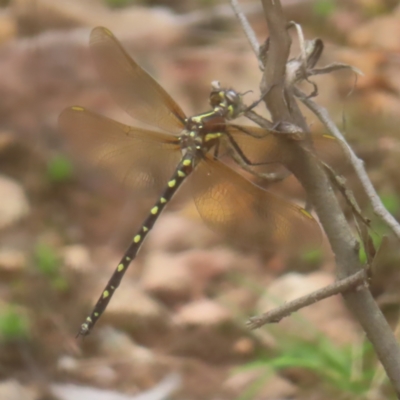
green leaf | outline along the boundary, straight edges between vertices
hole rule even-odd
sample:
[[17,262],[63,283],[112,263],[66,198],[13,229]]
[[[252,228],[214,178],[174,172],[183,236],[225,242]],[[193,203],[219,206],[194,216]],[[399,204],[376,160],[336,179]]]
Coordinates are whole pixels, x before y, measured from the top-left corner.
[[380,197],[386,209],[392,214],[397,214],[399,211],[400,207],[400,203],[399,199],[397,195],[392,193],[383,193],[385,194],[380,194]]
[[45,275],[50,277],[54,277],[58,274],[60,265],[60,259],[56,252],[52,247],[45,243],[38,243],[35,249],[34,256],[36,263],[37,268],[39,269],[41,273]]
[[112,8],[120,8],[125,7],[135,2],[135,0],[105,0],[106,5]]
[[304,252],[301,256],[301,259],[306,262],[311,264],[315,264],[319,263],[322,259],[323,254],[322,253],[321,249],[315,249],[313,250],[308,251]]
[[313,13],[320,17],[327,17],[331,15],[336,9],[336,5],[334,0],[317,0],[313,5]]
[[19,308],[10,305],[3,310],[0,310],[0,337],[4,340],[8,341],[14,339],[21,339],[29,337],[29,322],[27,316],[17,309]]
[[73,168],[71,163],[67,157],[60,155],[54,157],[48,162],[47,169],[47,173],[48,179],[52,182],[58,183],[63,182],[70,180],[73,175]]
[[69,284],[67,280],[63,277],[62,276],[58,276],[54,278],[53,278],[51,282],[52,287],[59,292],[66,292],[69,288]]

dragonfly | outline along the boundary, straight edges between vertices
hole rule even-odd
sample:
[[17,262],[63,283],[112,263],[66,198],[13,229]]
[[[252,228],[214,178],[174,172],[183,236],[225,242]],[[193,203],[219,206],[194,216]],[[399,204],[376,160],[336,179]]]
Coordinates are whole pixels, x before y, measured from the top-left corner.
[[210,97],[211,110],[188,118],[170,95],[143,69],[132,59],[112,33],[104,27],[93,28],[90,38],[90,47],[97,70],[117,103],[133,118],[151,127],[150,129],[125,125],[79,106],[68,107],[59,116],[59,127],[77,152],[89,162],[112,171],[121,182],[137,190],[154,190],[161,194],[151,208],[147,217],[135,235],[90,314],[82,324],[77,336],[87,336],[105,310],[128,268],[136,256],[143,242],[167,204],[185,181],[202,219],[211,229],[239,243],[245,238],[257,247],[294,247],[319,244],[321,236],[319,225],[309,212],[301,207],[259,187],[222,161],[222,154],[228,154],[239,164],[250,166],[257,163],[250,160],[251,156],[261,154],[272,162],[285,162],[285,145],[274,135],[260,127],[236,125],[231,122],[243,109],[242,96],[231,89],[221,89],[218,84],[214,84]]

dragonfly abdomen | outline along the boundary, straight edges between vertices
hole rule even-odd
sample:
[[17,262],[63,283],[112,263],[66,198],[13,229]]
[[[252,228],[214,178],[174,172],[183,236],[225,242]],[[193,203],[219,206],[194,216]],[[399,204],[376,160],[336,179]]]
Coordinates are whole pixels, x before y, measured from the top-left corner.
[[77,336],[84,336],[88,335],[95,324],[105,310],[115,291],[118,287],[126,271],[133,260],[135,259],[142,244],[147,235],[152,228],[166,205],[171,199],[177,190],[186,178],[193,170],[193,157],[191,151],[183,157],[171,179],[168,182],[162,195],[151,209],[148,216],[137,233],[134,236],[131,244],[120,261],[118,265],[98,300],[90,316],[89,315],[81,326]]

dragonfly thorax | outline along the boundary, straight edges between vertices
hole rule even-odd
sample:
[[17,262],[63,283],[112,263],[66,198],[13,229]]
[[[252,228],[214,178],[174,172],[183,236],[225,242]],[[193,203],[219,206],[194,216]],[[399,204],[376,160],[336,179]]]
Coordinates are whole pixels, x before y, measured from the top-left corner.
[[205,154],[215,145],[223,134],[224,119],[219,113],[213,110],[212,111],[197,115],[186,119],[185,124],[185,128],[180,137],[181,148],[184,149],[192,148]]

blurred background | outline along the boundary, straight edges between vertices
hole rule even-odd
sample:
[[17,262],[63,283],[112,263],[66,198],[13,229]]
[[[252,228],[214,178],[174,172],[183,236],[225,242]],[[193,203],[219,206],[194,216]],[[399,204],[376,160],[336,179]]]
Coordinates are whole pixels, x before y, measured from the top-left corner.
[[[295,255],[249,251],[233,246],[206,228],[190,206],[173,206],[160,217],[109,306],[90,336],[77,340],[75,336],[152,204],[147,198],[128,190],[65,150],[68,145],[57,129],[57,117],[66,106],[81,105],[131,125],[131,119],[118,108],[100,81],[89,54],[89,33],[94,26],[107,26],[134,57],[168,91],[189,116],[207,110],[211,81],[219,80],[223,86],[245,92],[248,103],[257,98],[261,75],[255,58],[227,2],[220,0],[1,0],[0,8],[0,400],[68,399],[276,399],[371,399],[394,398],[370,346],[338,296],[322,301],[274,325],[249,333],[244,324],[247,318],[333,282],[335,266],[327,244],[317,251]],[[326,46],[318,67],[336,61],[350,64],[365,72],[362,77],[345,70],[313,79],[320,89],[316,102],[326,107],[366,165],[373,182],[389,211],[400,218],[400,131],[400,7],[395,0],[281,0],[288,19],[302,24],[306,39],[321,38]],[[371,289],[396,330],[400,298],[397,242],[387,239],[375,267]],[[334,144],[323,150],[331,156],[331,165],[343,173],[372,225],[377,246],[387,230],[374,216],[358,181]],[[261,43],[269,36],[258,0],[240,2]],[[300,202],[303,197],[300,186],[292,177],[270,188]],[[313,133],[326,133],[317,118],[304,110]],[[298,41],[293,35],[293,56],[298,55]],[[312,86],[305,84],[302,88],[311,93]],[[350,219],[348,207],[342,203]]]

